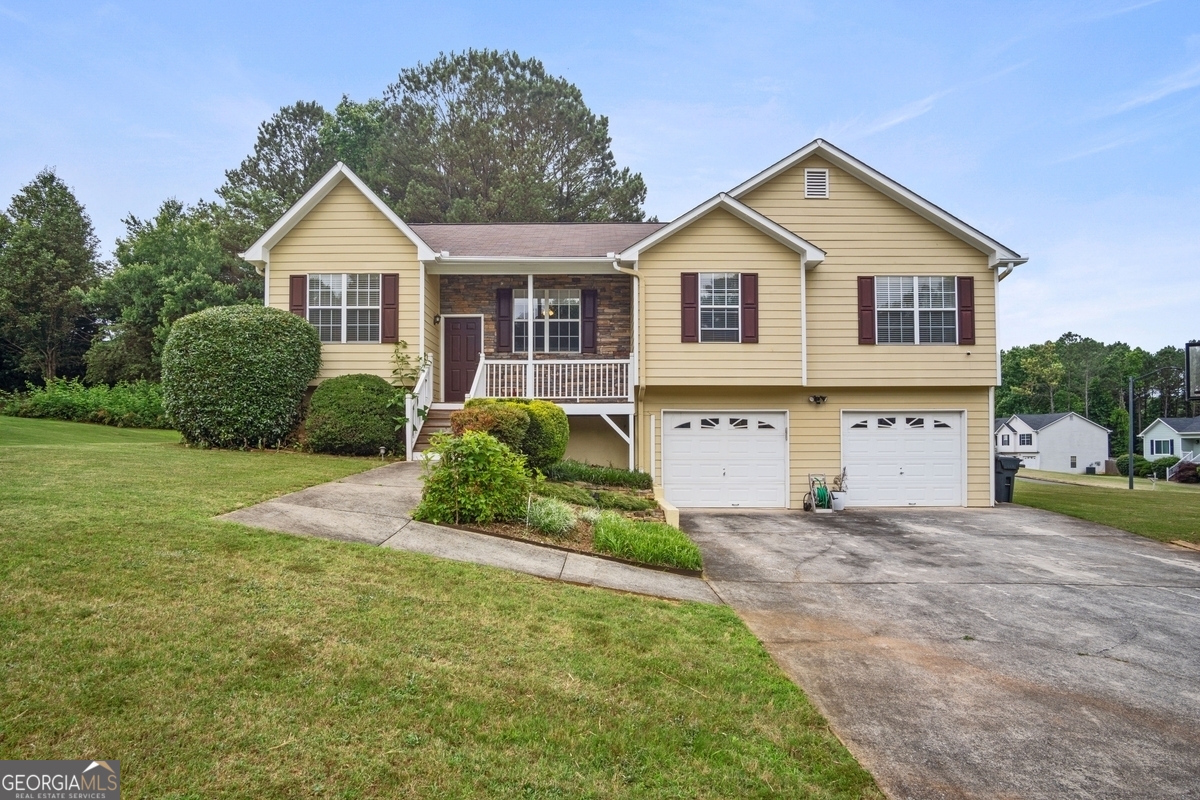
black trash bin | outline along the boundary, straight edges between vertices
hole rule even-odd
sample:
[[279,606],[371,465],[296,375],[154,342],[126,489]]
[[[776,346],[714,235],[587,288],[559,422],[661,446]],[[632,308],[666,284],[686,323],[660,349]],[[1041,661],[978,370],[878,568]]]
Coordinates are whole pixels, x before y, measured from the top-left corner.
[[1016,475],[1021,465],[1021,461],[1018,457],[1004,456],[995,456],[995,496],[996,502],[1011,503],[1013,499],[1013,487]]

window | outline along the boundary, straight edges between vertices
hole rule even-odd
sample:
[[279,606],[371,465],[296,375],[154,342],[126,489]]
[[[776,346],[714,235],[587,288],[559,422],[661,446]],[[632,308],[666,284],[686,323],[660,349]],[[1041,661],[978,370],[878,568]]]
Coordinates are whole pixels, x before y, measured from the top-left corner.
[[829,198],[829,171],[825,169],[805,169],[805,199],[825,199]]
[[1032,434],[1019,434],[1019,446],[1024,447],[1032,447]]
[[1151,455],[1174,455],[1174,439],[1154,439],[1150,440],[1151,448]]
[[1077,468],[1077,456],[1073,455],[1070,458],[1070,468]]
[[[534,292],[533,315],[533,352],[555,353],[560,352],[581,352],[581,289],[541,289]],[[527,352],[529,348],[530,303],[527,297],[514,297],[513,322],[514,327],[513,352]]]
[[932,276],[880,276],[875,278],[876,304],[876,341],[881,344],[957,344],[957,303],[955,278]]
[[700,342],[740,342],[740,273],[700,273],[699,281]]
[[1005,434],[1001,436],[1001,446],[1010,446],[1010,435]]
[[714,429],[719,427],[720,422],[719,418],[702,418],[700,421],[700,425],[701,429]]
[[734,429],[749,429],[748,419],[744,418],[729,418],[730,427]]
[[895,427],[896,417],[890,417],[886,418],[877,418],[877,428],[882,429]]
[[380,342],[381,275],[377,273],[315,274],[308,276],[308,321],[317,328],[321,342]]

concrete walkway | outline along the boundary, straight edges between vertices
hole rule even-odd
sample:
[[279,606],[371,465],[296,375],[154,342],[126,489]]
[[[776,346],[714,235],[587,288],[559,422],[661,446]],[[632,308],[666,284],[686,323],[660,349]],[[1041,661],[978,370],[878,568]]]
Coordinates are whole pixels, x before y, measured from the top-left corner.
[[631,566],[592,556],[566,552],[549,547],[412,521],[410,514],[419,501],[422,487],[419,462],[398,462],[222,515],[220,519],[280,532],[362,543],[507,569],[545,578],[671,599],[720,604],[720,600],[703,579]]

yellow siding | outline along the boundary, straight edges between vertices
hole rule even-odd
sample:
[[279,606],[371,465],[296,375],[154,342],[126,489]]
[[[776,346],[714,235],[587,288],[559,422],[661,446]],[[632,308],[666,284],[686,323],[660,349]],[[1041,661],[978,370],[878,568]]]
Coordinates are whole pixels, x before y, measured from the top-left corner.
[[662,410],[712,410],[731,409],[785,410],[789,412],[790,500],[792,508],[801,508],[809,473],[839,474],[841,469],[841,409],[916,410],[965,411],[967,444],[967,505],[989,507],[991,500],[992,465],[990,461],[989,392],[987,388],[969,387],[888,389],[856,388],[823,388],[829,400],[819,407],[807,401],[809,391],[778,387],[764,388],[714,387],[704,390],[677,388],[648,388],[638,407],[637,463],[640,469],[650,472],[649,415],[655,415],[655,483],[662,483]]
[[[716,210],[641,255],[638,266],[641,289],[641,336],[643,355],[639,369],[641,385],[720,385],[733,382],[767,385],[797,385],[801,382],[800,255],[723,210]],[[743,272],[759,274],[759,343],[681,343],[680,274],[684,272]]]
[[[409,352],[416,354],[420,333],[419,268],[415,246],[363,195],[348,181],[342,181],[270,251],[268,305],[286,310],[289,306],[289,276],[299,273],[342,272],[400,273],[399,316],[399,337],[409,343]],[[343,374],[370,373],[391,379],[393,344],[327,343],[322,348],[322,368],[317,381]]]
[[440,312],[440,282],[438,276],[425,274],[425,285],[424,334],[425,338],[424,351],[430,355],[433,371],[432,376],[435,402],[440,402],[440,375],[441,363],[440,352],[441,348],[440,335],[440,327],[434,324],[434,317]]
[[[809,386],[965,385],[986,386],[996,383],[995,279],[984,254],[828,162],[814,156],[741,198],[744,203],[827,251],[827,259],[807,274],[808,345]],[[857,340],[857,277],[894,274],[975,276],[976,345],[858,345]],[[830,173],[830,199],[804,199],[804,168],[827,168]]]
[[[569,415],[570,435],[565,458],[600,466],[610,466],[626,469],[629,465],[629,446],[600,416],[584,415]],[[624,426],[623,418],[619,415],[613,417],[617,424]]]

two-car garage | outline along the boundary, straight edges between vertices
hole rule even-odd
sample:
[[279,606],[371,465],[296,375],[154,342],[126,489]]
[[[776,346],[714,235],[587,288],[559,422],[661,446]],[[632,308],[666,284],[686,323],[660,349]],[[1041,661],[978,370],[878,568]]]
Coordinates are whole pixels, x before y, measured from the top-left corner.
[[[790,442],[788,411],[718,409],[698,411],[662,411],[662,482],[666,499],[680,508],[708,507],[787,508],[792,480],[800,482],[793,497],[799,497],[807,491],[807,471],[790,477],[791,461],[818,464],[809,471],[826,473],[831,479],[839,466],[838,456],[809,456]],[[905,410],[841,411],[839,424],[840,464],[847,470],[848,504],[854,506],[963,506],[965,495],[965,420],[962,411]]]

